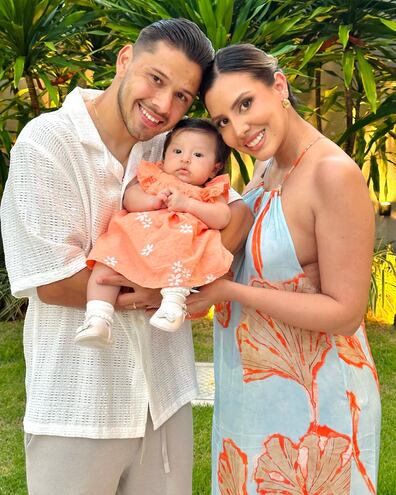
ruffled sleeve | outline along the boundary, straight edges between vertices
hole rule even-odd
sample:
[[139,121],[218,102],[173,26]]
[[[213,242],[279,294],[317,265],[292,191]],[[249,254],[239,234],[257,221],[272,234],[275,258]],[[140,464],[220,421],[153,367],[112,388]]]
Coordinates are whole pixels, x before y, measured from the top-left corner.
[[223,197],[228,202],[228,192],[230,188],[230,183],[228,174],[224,174],[214,178],[206,184],[204,188],[201,189],[200,193],[202,201],[207,202],[213,202],[220,197]]
[[142,160],[138,167],[137,172],[137,178],[142,189],[146,192],[150,194],[157,194],[163,186],[159,182],[159,178],[162,173],[162,161],[154,162],[150,162]]

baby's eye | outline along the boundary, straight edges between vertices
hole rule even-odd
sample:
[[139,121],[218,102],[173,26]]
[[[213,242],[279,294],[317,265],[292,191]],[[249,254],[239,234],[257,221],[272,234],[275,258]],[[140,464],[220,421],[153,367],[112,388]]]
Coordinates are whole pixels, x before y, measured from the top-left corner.
[[199,152],[195,152],[194,155],[195,156],[199,158],[204,156],[203,153]]
[[176,154],[181,154],[182,152],[182,150],[178,148],[176,148],[172,151]]
[[247,98],[241,102],[241,111],[246,110],[250,108],[252,103],[252,98]]

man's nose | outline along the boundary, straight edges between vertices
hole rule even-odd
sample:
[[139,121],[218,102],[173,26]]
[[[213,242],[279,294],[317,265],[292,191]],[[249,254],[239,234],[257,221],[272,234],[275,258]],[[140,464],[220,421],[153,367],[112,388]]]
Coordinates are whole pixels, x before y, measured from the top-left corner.
[[172,103],[172,92],[169,90],[164,89],[158,92],[157,93],[155,98],[153,101],[153,105],[154,105],[157,112],[163,116],[165,116],[169,115],[171,109]]

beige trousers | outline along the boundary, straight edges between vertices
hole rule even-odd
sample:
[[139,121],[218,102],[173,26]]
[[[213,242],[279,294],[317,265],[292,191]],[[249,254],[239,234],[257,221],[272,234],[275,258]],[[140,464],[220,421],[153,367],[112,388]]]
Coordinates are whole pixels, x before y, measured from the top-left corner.
[[28,489],[29,495],[192,495],[192,464],[193,450],[192,415],[191,404],[187,404],[178,411],[161,427],[154,432],[150,415],[148,417],[145,437],[133,439],[97,439],[75,438],[25,434],[26,465]]

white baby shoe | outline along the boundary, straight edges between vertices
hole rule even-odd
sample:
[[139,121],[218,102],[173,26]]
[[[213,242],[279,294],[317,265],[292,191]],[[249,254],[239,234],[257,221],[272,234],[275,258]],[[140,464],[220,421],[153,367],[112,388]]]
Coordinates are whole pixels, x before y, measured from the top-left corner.
[[92,315],[85,320],[84,324],[77,329],[74,341],[77,344],[81,346],[97,348],[105,348],[112,344],[112,319],[102,316]]
[[163,297],[161,305],[159,308],[150,319],[150,324],[159,329],[170,332],[178,330],[184,321],[186,314],[187,314],[185,301],[187,296],[190,294],[190,290],[183,287],[173,287],[171,288],[164,288],[160,291]]

